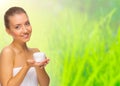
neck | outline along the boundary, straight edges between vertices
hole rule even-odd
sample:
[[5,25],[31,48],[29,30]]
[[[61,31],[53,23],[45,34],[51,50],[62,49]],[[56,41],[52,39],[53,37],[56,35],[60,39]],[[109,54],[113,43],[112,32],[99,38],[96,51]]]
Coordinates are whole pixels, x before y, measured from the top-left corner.
[[27,45],[25,44],[27,43],[21,43],[13,41],[11,44],[12,47],[20,51],[27,51],[28,49]]

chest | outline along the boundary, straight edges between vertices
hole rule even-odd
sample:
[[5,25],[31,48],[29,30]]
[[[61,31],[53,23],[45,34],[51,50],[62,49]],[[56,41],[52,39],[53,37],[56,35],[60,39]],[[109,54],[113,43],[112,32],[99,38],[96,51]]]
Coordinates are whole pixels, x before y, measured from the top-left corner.
[[24,65],[28,59],[33,59],[33,52],[29,52],[31,51],[27,52],[23,52],[17,53],[16,54],[14,58],[14,67],[19,67]]

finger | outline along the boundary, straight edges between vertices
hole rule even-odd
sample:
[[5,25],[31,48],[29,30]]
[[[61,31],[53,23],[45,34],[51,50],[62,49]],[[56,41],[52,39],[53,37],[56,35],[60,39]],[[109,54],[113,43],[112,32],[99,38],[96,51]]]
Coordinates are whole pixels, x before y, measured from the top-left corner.
[[40,69],[43,69],[44,67],[45,66],[41,66]]
[[32,59],[28,59],[27,62],[32,64],[36,62]]
[[40,62],[36,62],[40,64],[48,63],[49,59],[46,59]]
[[46,66],[48,63],[49,59],[45,59],[44,61],[40,62],[35,62],[34,66],[35,65],[41,67],[42,66]]
[[48,64],[48,60],[43,60],[45,61],[39,62],[39,66],[40,65]]

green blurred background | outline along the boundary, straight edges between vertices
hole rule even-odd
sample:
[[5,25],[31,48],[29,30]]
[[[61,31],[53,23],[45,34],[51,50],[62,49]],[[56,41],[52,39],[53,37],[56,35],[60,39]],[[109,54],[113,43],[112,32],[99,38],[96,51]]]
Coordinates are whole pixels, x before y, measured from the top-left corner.
[[118,0],[0,0],[0,50],[5,46],[9,44],[12,40],[12,39],[5,31],[5,29],[3,21],[3,17],[4,13],[9,7],[14,6],[20,6],[24,8],[27,12],[29,16],[32,25],[33,31],[31,39],[28,44],[31,47],[36,47],[40,49],[41,51],[46,53],[47,57],[49,57],[50,61],[46,68],[51,80],[50,86],[120,86],[120,51],[120,1]]

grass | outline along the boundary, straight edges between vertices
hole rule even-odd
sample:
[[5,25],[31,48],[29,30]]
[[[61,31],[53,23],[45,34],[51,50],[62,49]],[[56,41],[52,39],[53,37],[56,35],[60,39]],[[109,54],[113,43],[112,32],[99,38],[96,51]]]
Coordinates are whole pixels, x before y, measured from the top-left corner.
[[69,10],[65,10],[63,11],[54,19],[52,27],[53,28],[50,33],[51,40],[50,38],[49,43],[49,54],[51,57],[51,61],[48,70],[51,77],[51,85],[49,86],[120,86],[120,70],[119,68],[120,64],[120,60],[119,56],[120,56],[119,52],[120,40],[120,29],[118,28],[116,32],[112,27],[111,29],[110,25],[111,19],[114,14],[116,10],[114,8],[113,10],[104,17],[103,17],[98,21],[89,20],[88,16],[86,15],[81,14],[78,12],[73,11]]

